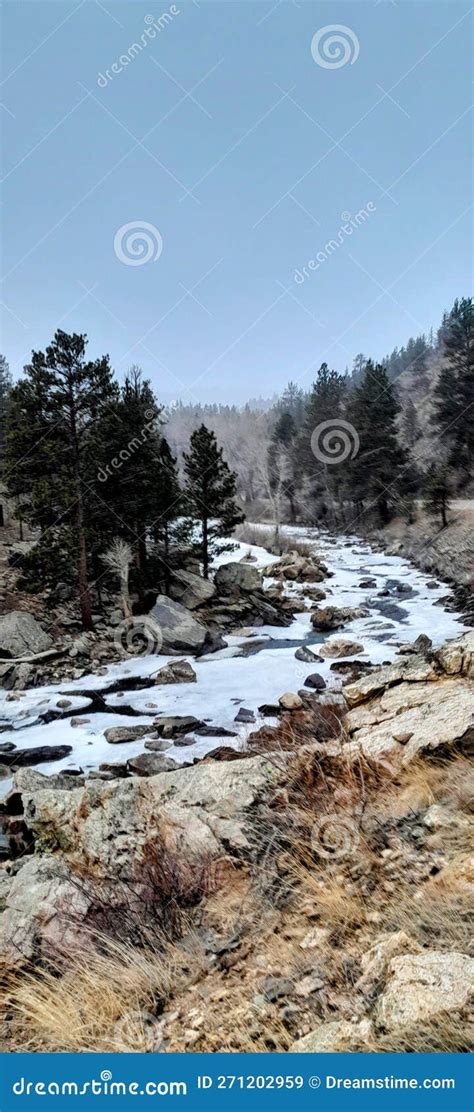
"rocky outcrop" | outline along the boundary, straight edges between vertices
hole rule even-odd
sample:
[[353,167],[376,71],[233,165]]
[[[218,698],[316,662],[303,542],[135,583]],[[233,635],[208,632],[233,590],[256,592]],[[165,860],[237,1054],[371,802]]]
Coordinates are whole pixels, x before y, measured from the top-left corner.
[[232,594],[236,592],[251,592],[260,591],[262,584],[262,580],[261,573],[252,564],[244,562],[231,562],[220,566],[217,570],[215,576],[215,585],[218,591],[222,594]]
[[299,555],[296,551],[284,555],[277,561],[265,568],[263,572],[264,576],[291,581],[300,581],[308,583],[315,582],[322,582],[329,574],[327,567],[322,563],[314,553],[307,557]]
[[393,664],[344,687],[344,695],[351,709],[345,720],[345,727],[351,739],[349,753],[363,752],[365,756],[378,760],[389,759],[404,765],[419,754],[436,750],[441,755],[455,747],[467,754],[474,743],[474,686],[472,681],[473,667],[474,633],[468,633],[434,653],[427,659],[423,656],[404,656]]
[[216,594],[216,587],[211,581],[193,573],[185,570],[179,570],[174,573],[170,587],[170,597],[175,601],[187,608],[193,610],[209,601]]
[[351,607],[340,608],[333,606],[317,608],[311,613],[311,622],[314,628],[322,632],[331,631],[340,628],[349,622],[361,617],[367,616],[367,612],[361,608],[349,608]]
[[290,1053],[329,1053],[362,1052],[374,1049],[373,1030],[372,1023],[367,1018],[360,1021],[334,1021],[323,1023],[317,1028],[294,1042],[289,1048]]
[[82,786],[63,789],[61,785],[50,786],[47,778],[32,781],[24,776],[17,781],[12,794],[22,794],[25,824],[48,853],[44,858],[31,857],[15,878],[5,903],[3,952],[14,962],[33,956],[47,956],[56,945],[61,953],[75,945],[80,925],[86,924],[89,901],[85,894],[102,880],[118,893],[121,884],[141,883],[144,857],[148,846],[159,858],[169,854],[178,884],[180,870],[201,869],[224,857],[249,855],[254,843],[260,797],[278,785],[285,773],[282,760],[278,767],[262,757],[202,763],[191,767],[144,777],[143,761],[161,762],[161,767],[172,770],[173,762],[159,754],[148,753],[131,760],[139,775],[129,779],[89,780]]
[[18,658],[44,652],[50,649],[53,644],[52,638],[42,628],[33,616],[29,612],[13,611],[0,618],[0,657],[7,658]]
[[388,983],[377,1007],[377,1020],[380,1025],[391,1030],[406,1027],[413,1027],[421,1022],[434,1019],[445,1013],[453,1013],[466,1007],[474,995],[474,959],[461,952],[430,951],[426,953],[396,957],[390,962]]
[[149,615],[159,627],[162,639],[161,651],[167,653],[198,652],[203,649],[207,636],[207,631],[204,625],[197,621],[186,607],[163,595],[159,595]]

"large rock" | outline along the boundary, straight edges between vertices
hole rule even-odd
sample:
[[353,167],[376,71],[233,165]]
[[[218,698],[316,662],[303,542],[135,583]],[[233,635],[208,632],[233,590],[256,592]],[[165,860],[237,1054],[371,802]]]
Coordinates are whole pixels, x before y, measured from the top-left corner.
[[159,670],[155,677],[155,685],[161,685],[195,682],[197,681],[196,673],[188,661],[184,660],[179,660],[171,662]]
[[119,744],[138,740],[152,733],[152,726],[136,725],[138,726],[116,727],[111,727],[106,729],[104,733],[105,739],[112,744]]
[[438,650],[434,654],[436,661],[445,673],[449,675],[461,674],[470,677],[474,677],[474,631],[470,631],[458,639],[446,643]]
[[170,590],[171,598],[187,608],[192,610],[209,601],[216,594],[216,589],[213,583],[200,576],[188,571],[182,570],[174,572]]
[[377,1012],[378,1023],[389,1030],[398,1030],[434,1019],[442,1014],[461,1010],[468,1005],[473,995],[474,977],[474,959],[460,952],[429,951],[421,954],[395,957],[390,964],[390,977],[384,993],[379,1001]]
[[157,623],[161,631],[163,652],[199,652],[204,646],[207,636],[207,630],[201,623],[196,620],[187,608],[163,595],[159,595],[150,614],[151,618]]
[[67,863],[47,854],[45,857],[30,857],[15,877],[6,898],[6,907],[2,917],[2,932],[0,949],[9,964],[21,964],[25,961],[70,956],[81,940],[81,949],[87,940],[85,935],[81,937],[81,925],[90,906],[89,899],[81,885],[72,881]]
[[262,584],[262,579],[261,574],[255,567],[248,563],[242,562],[233,562],[219,566],[215,575],[215,584],[218,591],[223,594],[230,594],[240,592],[249,592],[260,591]]
[[54,641],[42,628],[33,616],[27,612],[13,611],[0,618],[0,657],[13,658],[37,654],[46,651],[52,647]]
[[30,830],[43,833],[52,847],[59,842],[67,859],[111,877],[128,877],[142,857],[144,846],[174,845],[179,851],[179,859],[184,865],[226,853],[248,851],[253,843],[253,823],[258,820],[257,807],[261,793],[284,780],[284,761],[279,759],[278,766],[261,756],[229,762],[203,763],[145,778],[115,779],[109,782],[90,780],[82,787],[72,791],[45,790],[23,793],[24,819]]
[[319,651],[322,658],[335,658],[346,657],[356,655],[364,652],[364,648],[362,644],[343,638],[335,638],[326,642],[320,647]]
[[364,1051],[373,1048],[372,1025],[369,1020],[364,1019],[358,1022],[342,1020],[323,1023],[317,1028],[293,1043],[289,1049],[289,1053],[338,1053]]
[[328,606],[315,609],[311,615],[311,622],[314,628],[322,632],[334,630],[341,627],[349,622],[358,618],[366,616],[367,612],[360,608],[349,608],[351,607],[340,608],[333,606]]
[[421,656],[415,656],[396,660],[391,664],[360,678],[356,682],[346,685],[344,689],[345,697],[349,707],[353,707],[370,699],[381,692],[403,681],[414,683],[437,680],[437,672],[434,665]]
[[474,739],[473,696],[472,682],[463,678],[444,678],[434,682],[419,683],[403,682],[390,688],[378,697],[355,707],[347,716],[345,722],[346,730],[351,734],[351,742],[347,749],[348,753],[362,751],[365,755],[376,760],[388,758],[395,759],[397,763],[406,764],[418,754],[443,747],[451,748],[456,745],[467,750]]

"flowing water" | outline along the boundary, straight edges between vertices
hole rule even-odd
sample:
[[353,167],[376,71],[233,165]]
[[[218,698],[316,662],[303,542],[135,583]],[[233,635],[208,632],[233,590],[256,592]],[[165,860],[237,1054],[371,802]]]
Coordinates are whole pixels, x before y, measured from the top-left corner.
[[[250,731],[277,720],[259,715],[258,706],[276,704],[281,693],[301,689],[308,674],[315,670],[336,690],[341,682],[330,669],[331,660],[315,664],[299,662],[294,651],[303,645],[316,649],[327,637],[336,636],[358,641],[365,648],[356,660],[375,663],[392,661],[400,643],[414,640],[421,633],[427,634],[436,646],[466,630],[460,615],[446,610],[441,601],[450,592],[446,585],[428,586],[434,581],[399,557],[389,557],[354,538],[333,538],[314,530],[297,528],[284,530],[314,545],[333,575],[320,585],[327,594],[323,605],[363,607],[368,613],[335,633],[324,635],[312,630],[309,611],[297,614],[289,627],[256,627],[249,636],[227,636],[228,648],[192,662],[197,675],[197,683],[108,691],[112,686],[133,686],[175,657],[149,655],[130,658],[108,668],[105,676],[90,675],[55,686],[29,689],[13,701],[0,698],[0,744],[13,742],[19,748],[66,744],[72,746],[72,752],[62,760],[39,764],[38,770],[46,774],[66,769],[88,772],[103,762],[123,761],[144,751],[144,739],[111,746],[103,735],[107,727],[142,724],[151,726],[158,714],[193,715],[211,727],[235,732],[235,736],[187,737],[185,747],[173,745],[165,753],[180,763],[191,762],[222,743],[240,747]],[[259,568],[275,560],[262,548],[240,543],[233,554],[226,553],[219,562],[240,559],[251,551]],[[247,726],[234,722],[240,706],[254,713],[255,722]],[[300,584],[286,584],[287,594],[302,597]],[[0,795],[7,791],[11,782],[8,776],[0,782]],[[71,726],[71,715],[86,720],[80,726]],[[67,697],[71,706],[58,709],[58,701]],[[366,578],[374,582],[369,587],[360,585]]]

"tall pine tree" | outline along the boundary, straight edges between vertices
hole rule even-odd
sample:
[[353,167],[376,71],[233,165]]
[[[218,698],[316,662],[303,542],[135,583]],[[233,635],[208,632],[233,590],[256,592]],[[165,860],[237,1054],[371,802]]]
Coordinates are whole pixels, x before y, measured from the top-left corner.
[[184,454],[184,469],[186,478],[185,495],[188,510],[193,518],[200,522],[201,536],[195,547],[202,561],[204,578],[208,578],[210,561],[212,557],[224,551],[230,551],[233,546],[218,540],[231,534],[237,524],[243,522],[244,514],[240,511],[236,501],[236,474],[230,470],[223,457],[223,449],[218,446],[214,433],[202,425],[193,432],[190,441],[190,452]]
[[449,460],[453,467],[464,470],[465,480],[471,477],[474,458],[474,322],[472,297],[456,300],[450,314],[445,316],[438,336],[443,357],[443,365],[434,394],[434,422],[441,440],[449,449]]
[[87,459],[91,430],[102,409],[113,397],[114,389],[108,356],[91,361],[86,358],[87,336],[58,330],[45,352],[33,352],[31,363],[24,368],[25,376],[11,390],[11,417],[7,439],[8,485],[13,494],[25,496],[27,518],[43,530],[54,529],[63,533],[76,568],[80,608],[83,628],[92,629],[92,611],[89,584],[87,545],[88,464]]
[[397,500],[398,492],[403,486],[403,470],[408,457],[397,441],[396,418],[400,408],[395,395],[394,387],[389,381],[387,372],[382,365],[375,365],[369,360],[365,369],[360,386],[354,391],[348,409],[348,416],[358,435],[360,446],[355,458],[347,460],[344,465],[347,472],[347,493],[358,509],[375,507],[382,525],[389,520],[392,506]]

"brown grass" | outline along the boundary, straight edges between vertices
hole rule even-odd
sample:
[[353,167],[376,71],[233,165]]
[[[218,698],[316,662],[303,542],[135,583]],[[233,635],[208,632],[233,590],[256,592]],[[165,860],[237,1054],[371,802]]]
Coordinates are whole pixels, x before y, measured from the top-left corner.
[[162,1010],[173,980],[173,955],[114,943],[97,935],[92,937],[90,949],[72,956],[65,971],[52,968],[11,976],[6,988],[4,1008],[9,1019],[11,1048],[26,1051],[82,1052],[91,1051],[142,1051],[149,1049],[150,1033],[144,1017],[149,1016],[152,1021]]
[[245,544],[256,545],[264,548],[274,555],[283,555],[294,551],[301,556],[310,556],[315,550],[315,544],[299,538],[280,529],[277,538],[274,527],[257,525],[246,522],[242,525],[237,527],[235,534],[236,539]]

